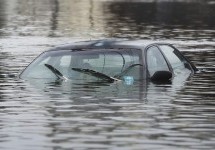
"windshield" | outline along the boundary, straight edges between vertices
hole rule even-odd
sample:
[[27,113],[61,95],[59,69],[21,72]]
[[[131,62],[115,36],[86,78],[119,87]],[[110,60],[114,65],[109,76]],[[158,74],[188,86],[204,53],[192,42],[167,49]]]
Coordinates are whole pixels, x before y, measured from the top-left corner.
[[[121,78],[120,74],[123,72],[123,76],[133,76],[134,80],[138,80],[141,78],[140,71],[142,69],[141,65],[134,65],[137,64],[141,64],[141,51],[133,49],[113,50],[106,49],[104,50],[67,50],[49,51],[43,53],[24,70],[20,77],[24,79],[27,78],[57,78],[59,74],[69,79],[86,79],[90,78],[92,79],[97,77],[93,76],[89,76],[91,75],[82,73],[88,70],[92,70],[87,72],[89,73],[93,70],[95,74],[95,72],[101,73],[108,76],[112,77],[116,76]],[[80,69],[86,69],[81,72]],[[79,71],[76,71],[78,67]],[[124,74],[123,71],[127,71]],[[133,65],[134,67],[129,67]]]

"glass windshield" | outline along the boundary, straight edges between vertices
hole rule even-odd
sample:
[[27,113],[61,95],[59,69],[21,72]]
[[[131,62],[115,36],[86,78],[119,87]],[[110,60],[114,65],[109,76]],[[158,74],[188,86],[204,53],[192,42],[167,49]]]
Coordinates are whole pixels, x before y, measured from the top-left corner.
[[[54,70],[55,69],[68,79],[79,79],[96,78],[95,76],[91,76],[88,74],[84,74],[80,72],[80,69],[86,69],[82,72],[86,72],[88,70],[92,70],[96,72],[104,74],[111,77],[118,76],[126,70],[126,73],[122,74],[125,76],[129,74],[129,76],[133,76],[133,78],[137,80],[141,78],[140,71],[141,65],[134,65],[135,64],[143,64],[140,62],[141,58],[141,51],[132,49],[124,50],[104,50],[89,50],[77,51],[73,50],[69,51],[70,50],[49,51],[42,54],[26,68],[20,76],[22,78],[57,78]],[[55,68],[51,71],[47,66],[47,64]],[[129,66],[131,69],[127,70]],[[131,68],[132,64],[133,65],[135,66]],[[76,69],[79,68],[79,71]]]

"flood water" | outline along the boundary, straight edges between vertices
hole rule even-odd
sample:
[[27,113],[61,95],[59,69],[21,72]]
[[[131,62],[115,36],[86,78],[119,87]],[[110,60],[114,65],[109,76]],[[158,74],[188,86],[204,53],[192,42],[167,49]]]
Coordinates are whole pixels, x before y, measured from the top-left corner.
[[[177,149],[181,150],[190,149],[210,150],[215,149],[215,18],[215,3],[211,0],[197,0],[155,1],[101,0],[0,0],[0,149],[8,150],[15,149],[19,150],[36,149],[43,150],[50,149],[57,150],[76,149],[80,150],[93,149],[125,150],[144,149],[148,150],[157,149]],[[104,38],[121,38],[155,40],[160,40],[174,44],[186,56],[202,71],[191,77],[182,77],[178,80],[174,80],[172,84],[155,84],[148,82],[144,82],[127,85],[122,83],[112,84],[98,84],[82,83],[74,81],[68,82],[51,82],[39,80],[27,81],[20,80],[15,77],[24,68],[38,55],[43,51],[49,48],[74,41]]]

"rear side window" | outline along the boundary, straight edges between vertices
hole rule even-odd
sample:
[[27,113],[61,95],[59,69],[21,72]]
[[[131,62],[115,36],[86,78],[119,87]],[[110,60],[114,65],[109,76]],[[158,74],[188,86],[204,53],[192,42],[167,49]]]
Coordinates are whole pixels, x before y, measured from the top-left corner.
[[171,47],[167,45],[161,45],[159,46],[163,53],[170,63],[171,67],[172,66],[174,73],[181,72],[181,70],[186,69],[185,65],[186,61],[182,58],[180,53],[178,51]]

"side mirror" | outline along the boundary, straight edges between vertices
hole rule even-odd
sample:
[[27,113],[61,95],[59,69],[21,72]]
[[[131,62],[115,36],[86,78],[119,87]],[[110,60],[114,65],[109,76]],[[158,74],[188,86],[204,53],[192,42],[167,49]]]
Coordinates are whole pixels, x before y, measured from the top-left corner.
[[156,71],[151,78],[152,81],[159,81],[160,82],[165,81],[163,82],[169,81],[172,77],[172,73],[169,71]]

